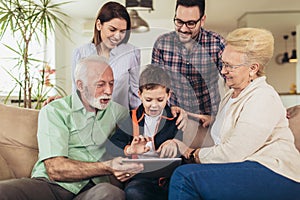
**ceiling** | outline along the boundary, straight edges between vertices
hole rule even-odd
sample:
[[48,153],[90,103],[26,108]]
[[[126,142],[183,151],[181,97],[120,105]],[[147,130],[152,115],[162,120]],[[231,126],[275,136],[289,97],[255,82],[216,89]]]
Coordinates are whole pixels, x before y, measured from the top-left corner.
[[[206,12],[207,18],[205,26],[213,30],[223,32],[227,32],[232,30],[237,27],[237,20],[247,12],[284,11],[296,11],[300,13],[300,1],[298,0],[226,0],[206,0]],[[108,0],[73,0],[70,4],[63,6],[63,10],[69,15],[73,17],[77,17],[90,19],[95,17],[97,10]],[[139,13],[145,20],[153,19],[157,20],[162,19],[172,19],[174,15],[175,4],[176,0],[153,0],[153,4],[154,10],[149,13],[144,11]],[[284,31],[286,27],[296,26],[292,20],[288,20],[287,19],[285,23],[277,24],[276,23],[274,18],[274,29],[277,31]],[[114,0],[119,2],[125,6],[125,0]],[[52,0],[56,2],[65,0]]]

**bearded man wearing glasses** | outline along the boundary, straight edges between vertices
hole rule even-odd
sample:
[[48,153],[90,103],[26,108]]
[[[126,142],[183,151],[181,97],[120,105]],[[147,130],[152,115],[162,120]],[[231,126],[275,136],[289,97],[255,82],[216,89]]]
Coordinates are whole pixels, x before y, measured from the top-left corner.
[[[172,88],[174,88],[172,95],[170,99],[170,104],[178,106],[186,110],[190,118],[195,119],[189,121],[194,122],[186,129],[190,133],[195,131],[189,129],[189,127],[196,127],[195,134],[198,134],[198,138],[203,138],[199,141],[192,142],[198,145],[203,141],[207,131],[206,127],[210,124],[202,123],[200,116],[205,115],[215,116],[217,112],[220,99],[220,94],[218,84],[222,67],[221,55],[225,46],[223,37],[216,33],[203,28],[206,19],[205,10],[205,0],[177,0],[174,19],[175,31],[170,32],[159,36],[154,45],[152,53],[152,64],[157,64],[165,67],[165,69],[170,71],[172,79]],[[193,141],[194,135],[186,135],[188,137],[187,141]]]

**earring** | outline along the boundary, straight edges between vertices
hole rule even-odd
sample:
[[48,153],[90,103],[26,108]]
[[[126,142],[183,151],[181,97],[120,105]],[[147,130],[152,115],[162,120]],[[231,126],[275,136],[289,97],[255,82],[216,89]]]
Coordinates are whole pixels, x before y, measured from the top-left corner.
[[253,72],[250,72],[249,76],[250,78],[250,82],[253,82],[252,75],[253,77]]

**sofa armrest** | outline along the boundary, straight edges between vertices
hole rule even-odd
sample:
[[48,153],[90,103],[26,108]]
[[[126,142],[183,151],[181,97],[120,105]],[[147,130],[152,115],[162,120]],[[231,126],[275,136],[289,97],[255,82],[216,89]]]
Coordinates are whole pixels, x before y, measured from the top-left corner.
[[296,147],[299,151],[300,153],[300,105],[296,105],[298,106],[294,106],[287,109],[287,111],[289,119],[289,126],[293,133],[295,138],[295,143]]
[[[0,122],[1,126],[0,133],[0,174],[8,178],[13,178],[30,177],[31,171],[33,166],[36,161],[38,156],[37,131],[38,114],[39,112],[38,110],[28,109],[12,106],[5,105],[0,103]],[[7,177],[8,173],[10,176]]]

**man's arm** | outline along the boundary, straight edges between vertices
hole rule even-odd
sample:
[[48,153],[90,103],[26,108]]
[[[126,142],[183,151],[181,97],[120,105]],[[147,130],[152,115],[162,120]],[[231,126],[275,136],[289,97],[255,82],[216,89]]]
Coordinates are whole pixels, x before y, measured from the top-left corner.
[[127,180],[136,174],[143,170],[143,165],[135,163],[122,163],[122,157],[115,158],[111,160],[103,162],[85,162],[74,160],[69,159],[64,157],[55,157],[44,160],[44,162],[48,175],[51,180],[58,181],[66,181],[64,182],[78,181],[89,178],[98,176],[109,175],[113,174],[117,179],[123,182]]
[[162,65],[162,67],[164,63],[162,59],[161,61],[161,55],[162,57],[160,50],[160,38],[158,38],[155,42],[153,47],[152,50],[151,60],[151,64]]
[[[69,111],[67,107],[65,110],[59,109],[56,108],[61,106],[65,101],[60,100],[42,108],[39,114],[38,142],[39,146],[39,159],[43,160],[48,175],[51,180],[60,181],[77,181],[93,177],[114,174],[119,181],[124,181],[131,177],[142,170],[143,166],[137,164],[133,165],[123,164],[121,157],[105,162],[95,162],[83,161],[75,160],[68,158],[70,134],[70,128],[65,125],[70,122],[67,119]],[[71,124],[70,127],[78,125]]]
[[139,77],[141,61],[141,57],[140,59],[141,54],[140,50],[136,49],[133,51],[133,55],[132,53],[130,61],[132,67],[130,68],[129,73],[129,85],[130,83],[129,99],[130,109],[134,109],[138,107],[139,106],[141,102],[138,96],[139,84]]
[[183,131],[185,131],[185,130],[187,126],[188,120],[188,116],[186,112],[186,111],[181,108],[177,106],[171,106],[171,112],[173,116],[173,117],[177,117],[178,114],[178,119],[176,121],[177,128]]

